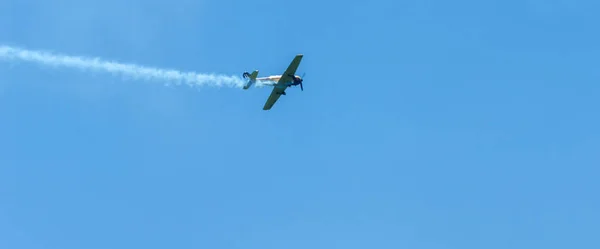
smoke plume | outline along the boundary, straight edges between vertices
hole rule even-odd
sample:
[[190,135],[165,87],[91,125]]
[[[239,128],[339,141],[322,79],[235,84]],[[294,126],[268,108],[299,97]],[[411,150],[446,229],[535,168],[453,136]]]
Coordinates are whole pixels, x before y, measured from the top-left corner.
[[0,45],[0,60],[13,61],[21,61],[35,63],[47,66],[61,67],[110,73],[130,78],[142,80],[151,80],[162,81],[166,83],[182,84],[186,84],[190,86],[217,86],[242,87],[245,83],[241,78],[234,76],[198,73],[194,72],[183,72],[171,69],[165,69],[148,67],[132,64],[127,64],[104,60],[99,58],[93,58],[78,56],[73,56],[57,54],[43,51],[36,51],[13,47],[4,45]]

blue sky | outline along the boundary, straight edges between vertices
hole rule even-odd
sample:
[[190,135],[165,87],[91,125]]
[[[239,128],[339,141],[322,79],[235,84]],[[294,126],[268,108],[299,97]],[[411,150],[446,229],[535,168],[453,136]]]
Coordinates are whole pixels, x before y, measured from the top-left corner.
[[599,2],[582,0],[474,1],[365,1],[357,2],[293,1],[94,0],[46,1],[5,0],[0,2],[0,44],[181,70],[236,75],[259,68],[261,75],[281,74],[296,53],[305,54],[298,73],[307,73],[303,92],[294,87],[268,112],[262,110],[270,89],[255,89],[167,87],[160,83],[126,80],[107,74],[45,67],[27,63],[0,63],[0,248],[22,249],[227,248],[461,248],[598,248],[600,154],[599,81],[600,36],[597,31]]

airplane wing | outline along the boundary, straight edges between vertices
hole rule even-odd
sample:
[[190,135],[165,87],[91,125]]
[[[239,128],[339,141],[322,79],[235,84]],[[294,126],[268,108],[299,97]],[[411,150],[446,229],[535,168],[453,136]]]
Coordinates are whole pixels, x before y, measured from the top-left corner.
[[275,103],[279,98],[281,95],[281,93],[288,87],[285,85],[281,86],[275,85],[272,91],[263,108],[263,110],[270,110]]
[[290,64],[286,70],[281,76],[282,76],[279,80],[277,84],[277,85],[281,85],[290,81],[292,81],[292,77],[289,76],[291,75],[295,75],[297,69],[300,63],[303,56],[302,54],[297,54]]
[[287,87],[287,82],[292,81],[292,77],[288,75],[294,75],[298,67],[303,56],[302,54],[297,54],[286,70],[282,75],[278,82],[274,87],[272,91],[263,108],[263,110],[270,110],[275,103],[286,89]]

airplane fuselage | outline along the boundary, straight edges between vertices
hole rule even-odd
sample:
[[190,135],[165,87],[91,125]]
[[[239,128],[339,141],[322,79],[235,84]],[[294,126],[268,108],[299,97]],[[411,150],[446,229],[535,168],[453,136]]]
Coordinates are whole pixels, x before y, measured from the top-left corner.
[[[266,85],[276,85],[279,81],[281,79],[282,75],[271,75],[273,76],[259,77],[255,80],[261,82],[261,84]],[[287,86],[292,86],[300,84],[301,78],[300,76],[295,75],[294,77],[295,79],[284,82]]]

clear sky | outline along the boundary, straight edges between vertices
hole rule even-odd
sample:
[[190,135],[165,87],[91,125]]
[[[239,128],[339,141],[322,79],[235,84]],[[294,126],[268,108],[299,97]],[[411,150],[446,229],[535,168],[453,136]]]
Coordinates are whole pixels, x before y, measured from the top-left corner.
[[269,112],[261,110],[271,89],[200,88],[122,79],[109,74],[47,67],[29,63],[0,63],[0,249],[84,249],[179,248],[241,249],[420,248],[426,249],[535,248],[599,248],[600,191],[600,140],[598,108],[600,104],[600,36],[598,32],[600,2],[591,0],[419,1],[327,1],[65,0],[0,0],[0,44],[164,68],[239,76],[245,71],[260,70],[260,75],[281,74],[297,52],[305,55],[297,74],[306,73],[303,92],[299,87],[290,88]]

